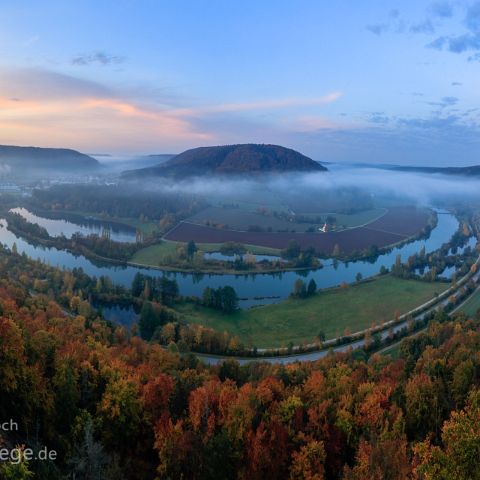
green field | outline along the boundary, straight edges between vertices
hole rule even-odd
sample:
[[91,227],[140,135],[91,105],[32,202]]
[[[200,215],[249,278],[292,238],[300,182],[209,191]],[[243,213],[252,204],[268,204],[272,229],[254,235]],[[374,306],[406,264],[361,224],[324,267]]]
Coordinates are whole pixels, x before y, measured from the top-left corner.
[[[337,225],[340,226],[344,225],[348,228],[356,227],[370,223],[382,216],[386,213],[386,209],[380,208],[375,209],[365,210],[364,211],[348,215],[346,214],[335,213],[331,214],[337,219]],[[319,213],[324,217],[328,215],[328,213]]]
[[[130,261],[134,263],[157,266],[165,260],[170,255],[174,255],[176,252],[176,248],[179,243],[165,240],[160,243],[145,248],[135,253],[135,254]],[[260,255],[260,254],[269,255],[279,255],[279,250],[265,247],[246,245],[247,251],[253,254]],[[205,252],[205,253],[219,251],[221,244],[201,243],[197,245],[198,250]]]
[[207,221],[216,224],[222,224],[233,230],[247,230],[252,226],[259,226],[265,230],[270,229],[274,232],[287,230],[289,231],[304,232],[310,227],[318,228],[322,223],[316,223],[318,219],[316,217],[320,216],[323,221],[329,216],[336,217],[337,229],[355,227],[367,224],[382,216],[387,211],[381,208],[371,209],[349,215],[329,212],[319,212],[315,214],[304,214],[313,223],[305,222],[297,222],[282,218],[278,218],[270,214],[263,215],[255,211],[247,210],[244,206],[237,208],[225,208],[212,206],[206,208],[192,216],[188,218],[189,222],[201,225],[204,225]]
[[396,278],[390,275],[343,289],[339,288],[321,292],[313,297],[301,300],[289,299],[280,304],[263,306],[246,310],[241,310],[228,316],[219,312],[190,304],[179,305],[179,311],[187,322],[201,324],[219,331],[226,331],[239,337],[246,345],[269,348],[287,346],[290,341],[296,344],[314,341],[317,334],[323,330],[327,339],[343,335],[347,327],[351,333],[370,327],[374,322],[379,323],[393,319],[397,310],[404,313],[427,301],[448,287],[447,284],[430,283]]
[[476,313],[480,308],[480,290],[477,290],[465,303],[461,308],[460,310],[466,313],[467,315],[472,316],[476,315]]

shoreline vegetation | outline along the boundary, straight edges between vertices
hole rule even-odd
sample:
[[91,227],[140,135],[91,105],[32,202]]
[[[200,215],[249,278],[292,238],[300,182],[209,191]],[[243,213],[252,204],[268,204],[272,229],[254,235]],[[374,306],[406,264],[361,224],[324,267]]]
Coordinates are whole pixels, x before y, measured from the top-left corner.
[[[260,358],[270,355],[277,356],[284,356],[284,355],[294,351],[298,353],[306,351],[313,351],[318,350],[319,344],[315,343],[315,345],[311,344],[306,346],[305,344],[294,346],[296,345],[291,345],[288,347],[281,347],[273,350],[268,348],[263,349],[253,348],[247,350],[239,345],[233,349],[236,352],[221,352],[226,358],[238,356],[239,352],[249,358],[253,356]],[[354,332],[354,334],[348,335],[343,335],[343,337],[335,338],[335,345],[347,344],[358,339],[359,333],[365,335],[366,332]],[[172,320],[177,323],[178,319],[178,311],[174,309],[170,313],[173,315]],[[205,353],[210,354],[216,352],[209,351],[202,348],[195,350],[196,353]],[[133,303],[142,303],[142,300],[138,299],[134,299]],[[198,298],[189,300],[194,304],[198,302]],[[360,285],[370,282],[371,280],[368,281],[358,282],[356,283]],[[367,329],[368,330],[375,335],[378,331],[377,330]],[[327,292],[327,290],[323,290],[318,293],[321,295]],[[352,288],[356,288],[354,284]],[[239,343],[237,341],[233,343]]]
[[[327,257],[316,257],[312,251],[298,249],[297,258],[280,261],[244,261],[243,257],[259,255],[272,255],[274,251],[277,255],[282,255],[284,251],[259,246],[237,244],[247,253],[240,256],[241,261],[206,260],[197,258],[193,255],[189,258],[186,254],[181,266],[168,262],[156,264],[149,262],[134,261],[143,251],[150,249],[155,250],[173,247],[177,250],[181,249],[185,250],[188,245],[182,242],[174,242],[155,236],[147,236],[142,243],[129,244],[107,240],[111,251],[115,246],[122,258],[114,258],[95,252],[91,248],[98,248],[98,243],[106,243],[107,239],[93,235],[87,236],[75,236],[70,239],[50,236],[47,230],[40,226],[29,222],[19,215],[8,211],[3,213],[7,220],[13,215],[22,218],[7,226],[12,232],[29,240],[47,247],[51,247],[68,251],[74,254],[80,254],[93,261],[107,262],[115,265],[139,267],[171,272],[200,274],[239,275],[270,274],[300,271],[313,271],[323,268],[322,260],[331,259],[335,261],[350,262],[365,260],[374,260],[380,256],[408,243],[428,237],[437,224],[439,219],[435,211],[431,210],[426,224],[420,231],[393,244],[381,248],[373,247],[363,252],[354,252],[348,256],[341,253]],[[227,242],[223,244],[207,244],[204,252],[201,243],[194,253],[204,254],[219,251],[223,246],[234,242]],[[108,222],[122,225],[121,220],[109,219]],[[299,261],[300,257],[308,253],[310,259]],[[35,213],[41,214],[41,210],[31,209]],[[60,213],[56,211],[55,218],[61,218]],[[106,246],[102,246],[102,251],[107,250]],[[97,243],[94,237],[98,237]]]

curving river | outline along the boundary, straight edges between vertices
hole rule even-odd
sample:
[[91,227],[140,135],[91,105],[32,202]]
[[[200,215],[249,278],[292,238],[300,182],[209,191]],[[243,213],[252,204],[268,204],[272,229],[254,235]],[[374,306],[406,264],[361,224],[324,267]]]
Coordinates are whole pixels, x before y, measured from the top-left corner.
[[81,268],[91,276],[109,276],[115,283],[130,286],[135,274],[139,272],[153,276],[166,276],[177,280],[181,295],[200,297],[206,286],[215,287],[232,285],[241,299],[240,306],[244,308],[261,304],[278,302],[288,297],[292,290],[294,283],[299,277],[308,282],[312,277],[321,289],[339,285],[343,282],[354,282],[358,272],[365,278],[378,274],[381,267],[390,268],[399,254],[404,261],[425,246],[426,253],[433,252],[450,239],[459,227],[459,221],[451,213],[439,213],[437,226],[433,229],[428,239],[412,241],[379,256],[375,261],[337,262],[326,261],[324,268],[315,271],[289,272],[270,274],[223,275],[219,274],[200,274],[169,272],[156,269],[115,265],[108,263],[101,263],[55,248],[47,248],[40,245],[35,246],[8,230],[6,219],[0,220],[0,242],[11,248],[15,242],[19,254],[24,252],[31,258],[42,260],[51,265],[63,268]]
[[51,237],[65,236],[67,238],[71,238],[73,234],[78,233],[85,235],[90,235],[92,234],[101,236],[104,232],[108,232],[111,239],[118,242],[123,242],[132,243],[136,242],[136,231],[134,228],[112,222],[107,222],[92,218],[84,218],[82,223],[76,223],[63,219],[55,219],[42,217],[31,212],[27,209],[22,207],[19,207],[9,210],[13,213],[18,214],[30,223],[34,223],[46,229]]

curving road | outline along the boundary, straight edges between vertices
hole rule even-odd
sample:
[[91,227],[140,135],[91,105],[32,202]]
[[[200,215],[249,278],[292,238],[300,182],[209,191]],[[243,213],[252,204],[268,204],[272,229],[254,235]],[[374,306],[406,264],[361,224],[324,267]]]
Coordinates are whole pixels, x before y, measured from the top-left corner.
[[[365,343],[364,337],[347,344],[341,345],[335,345],[337,339],[332,339],[323,343],[329,347],[321,350],[311,352],[288,355],[283,355],[268,357],[238,357],[214,355],[195,353],[197,357],[207,364],[212,365],[218,364],[228,359],[235,359],[242,365],[253,362],[266,362],[278,364],[288,364],[303,361],[315,361],[324,357],[331,352],[345,352],[363,347]],[[404,320],[398,323],[393,320],[384,324],[384,328],[380,331],[374,332],[379,334],[382,340],[388,337],[390,328],[392,329],[394,333],[407,326],[407,317],[411,316],[414,322],[421,320],[429,313],[447,305],[449,301],[449,297],[459,291],[461,287],[471,280],[478,284],[480,277],[480,255],[476,262],[477,268],[477,272],[473,274],[469,273],[457,282],[456,286],[446,290],[436,298],[429,301],[421,305],[401,316]],[[428,306],[428,308],[420,313],[415,314],[418,310],[423,309]],[[365,331],[355,333],[361,336]],[[401,342],[405,337],[396,342],[397,343]],[[458,307],[452,312],[453,313],[458,310]]]

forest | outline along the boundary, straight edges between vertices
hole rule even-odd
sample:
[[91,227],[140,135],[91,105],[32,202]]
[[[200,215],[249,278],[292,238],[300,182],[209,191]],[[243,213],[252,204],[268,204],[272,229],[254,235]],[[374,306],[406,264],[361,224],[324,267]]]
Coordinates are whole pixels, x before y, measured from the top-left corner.
[[[146,342],[123,327],[106,323],[90,306],[88,297],[79,298],[74,315],[58,304],[48,279],[64,280],[77,293],[82,282],[88,291],[88,281],[79,271],[70,273],[53,270],[43,280],[38,271],[14,267],[23,261],[21,256],[0,255],[0,418],[18,422],[18,431],[1,433],[3,447],[56,451],[56,461],[5,462],[0,465],[2,479],[49,478],[127,479],[183,478],[194,479],[285,479],[462,479],[479,478],[477,463],[480,446],[480,316],[468,319],[461,313],[452,318],[439,311],[426,330],[402,342],[397,358],[375,354],[368,357],[353,353],[331,354],[321,361],[279,365],[258,362],[240,366],[234,359],[209,368],[191,354],[180,354],[177,350]],[[158,284],[146,289],[161,291],[169,286]],[[137,278],[137,289],[145,289],[145,279]],[[33,294],[30,284],[46,292]],[[103,289],[100,279],[96,288]]]
[[[120,186],[70,185],[60,185],[46,189],[37,189],[33,191],[32,202],[33,207],[48,210],[62,210],[95,213],[114,218],[119,218],[123,217],[157,221],[167,218],[168,214],[178,220],[190,216],[204,206],[204,201],[194,195],[155,190],[145,190],[133,189],[124,185]],[[144,215],[149,211],[148,218]]]

